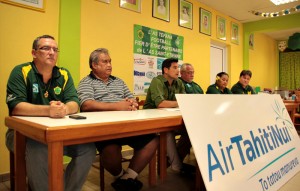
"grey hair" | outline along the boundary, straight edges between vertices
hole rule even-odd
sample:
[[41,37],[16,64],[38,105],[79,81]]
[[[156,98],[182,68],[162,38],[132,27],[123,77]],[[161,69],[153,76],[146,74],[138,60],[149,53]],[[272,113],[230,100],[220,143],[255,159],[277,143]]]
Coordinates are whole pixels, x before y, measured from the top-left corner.
[[90,54],[89,61],[89,65],[92,70],[92,64],[94,63],[98,63],[99,61],[99,56],[100,54],[104,54],[109,55],[109,51],[105,48],[99,48],[95,50]]
[[186,71],[186,67],[189,66],[193,67],[192,64],[188,63],[183,63],[181,66],[180,71],[185,72]]

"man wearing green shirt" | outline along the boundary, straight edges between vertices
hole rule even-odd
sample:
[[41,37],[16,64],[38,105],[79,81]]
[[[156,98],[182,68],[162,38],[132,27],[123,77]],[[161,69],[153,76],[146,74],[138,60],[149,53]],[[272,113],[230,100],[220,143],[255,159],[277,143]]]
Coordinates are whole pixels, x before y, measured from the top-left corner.
[[204,93],[202,89],[198,84],[193,81],[194,77],[194,69],[192,65],[188,63],[183,63],[180,69],[180,71],[181,77],[179,77],[182,81],[184,84],[186,93],[189,94],[202,94]]
[[[178,59],[173,58],[169,58],[164,60],[162,64],[162,75],[153,78],[151,82],[150,86],[147,92],[146,100],[143,109],[166,108],[175,108],[179,106],[176,99],[175,94],[181,94],[185,93],[184,85],[182,81],[178,79],[179,73]],[[167,153],[168,161],[172,170],[179,172],[183,169],[183,160],[185,156],[180,156],[179,153],[188,153],[189,149],[188,147],[188,151],[180,152],[187,148],[179,148],[176,144],[175,135],[180,134],[181,136],[179,142],[183,140],[189,140],[187,134],[185,130],[178,131],[167,132]],[[187,145],[185,144],[179,144],[182,145]]]
[[[79,109],[79,101],[71,75],[67,69],[55,66],[59,50],[54,38],[48,35],[43,35],[34,40],[31,53],[33,57],[33,61],[16,66],[12,71],[7,84],[7,96],[6,100],[9,111],[9,115],[20,116],[40,116],[54,118],[63,118],[67,115],[77,113]],[[95,147],[93,143],[83,144],[64,146],[64,154],[72,158],[64,174],[65,186],[64,191],[80,191],[84,183],[95,156]],[[46,145],[27,137],[26,142],[26,168],[29,185],[33,191],[44,191],[48,190],[48,149]],[[13,130],[9,129],[6,135],[6,144],[9,150],[13,152],[13,146],[14,134]]]
[[231,88],[232,93],[235,94],[256,94],[252,87],[249,84],[250,80],[252,76],[252,72],[249,70],[242,70],[241,74],[240,72],[240,77],[238,82]]

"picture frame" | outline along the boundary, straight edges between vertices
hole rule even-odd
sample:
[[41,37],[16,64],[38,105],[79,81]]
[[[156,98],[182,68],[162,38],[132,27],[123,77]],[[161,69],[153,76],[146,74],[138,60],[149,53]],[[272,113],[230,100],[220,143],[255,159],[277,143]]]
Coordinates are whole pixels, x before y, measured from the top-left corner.
[[170,0],[153,0],[152,7],[152,15],[155,19],[156,18],[169,22],[170,22]]
[[237,23],[233,22],[231,22],[231,42],[238,45],[239,43],[239,25]]
[[0,0],[0,2],[1,2],[17,6],[29,9],[38,11],[43,12],[45,12],[45,1],[47,0],[39,0],[35,2],[34,1],[32,2],[24,0]]
[[211,12],[202,8],[198,9],[200,10],[200,26],[199,24],[200,28],[200,32],[207,35],[211,36],[211,19],[212,15]]
[[110,0],[95,0],[97,1],[109,4],[110,2]]
[[141,0],[120,0],[120,7],[123,8],[133,11],[138,12],[140,13],[141,11]]
[[226,41],[226,19],[222,17],[218,16],[217,17],[217,30],[216,37],[219,39]]
[[254,47],[254,35],[252,32],[249,36],[249,49],[252,49],[253,51]]
[[179,0],[178,19],[179,26],[184,27],[189,29],[193,29],[193,4],[185,0]]

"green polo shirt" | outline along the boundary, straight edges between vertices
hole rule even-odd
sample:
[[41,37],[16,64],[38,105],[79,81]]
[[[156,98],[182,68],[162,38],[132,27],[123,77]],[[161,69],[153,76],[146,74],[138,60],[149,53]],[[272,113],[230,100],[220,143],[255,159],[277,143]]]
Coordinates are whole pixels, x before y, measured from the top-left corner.
[[201,87],[196,83],[192,81],[193,82],[189,82],[191,83],[185,81],[180,77],[179,79],[182,81],[185,87],[185,92],[188,94],[204,94],[204,93]]
[[[13,69],[10,75],[7,85],[7,96],[6,100],[10,113],[17,104],[21,102],[26,102],[34,104],[43,105],[49,105],[50,101],[54,100],[59,101],[66,103],[72,101],[74,101],[79,104],[78,96],[76,90],[74,86],[73,80],[68,70],[64,68],[60,68],[56,66],[53,68],[51,81],[50,79],[48,83],[44,85],[42,75],[38,71],[36,67],[33,62],[29,62],[17,66]],[[46,90],[48,93],[48,97],[45,96]]]
[[216,84],[214,84],[210,85],[207,89],[206,94],[232,94],[232,92],[227,88],[226,87],[223,91],[223,93]]
[[235,94],[256,94],[252,87],[250,86],[249,85],[244,88],[241,86],[243,85],[239,83],[241,82],[237,82],[231,89],[232,93]]
[[167,100],[172,101],[176,101],[175,93],[176,94],[183,94],[185,93],[185,89],[182,81],[178,79],[179,80],[174,80],[171,86],[169,86],[169,84],[167,80],[163,75],[159,75],[159,76],[153,78],[149,87],[146,98],[145,103],[143,107],[145,109],[150,109],[157,108],[157,107],[162,101]]

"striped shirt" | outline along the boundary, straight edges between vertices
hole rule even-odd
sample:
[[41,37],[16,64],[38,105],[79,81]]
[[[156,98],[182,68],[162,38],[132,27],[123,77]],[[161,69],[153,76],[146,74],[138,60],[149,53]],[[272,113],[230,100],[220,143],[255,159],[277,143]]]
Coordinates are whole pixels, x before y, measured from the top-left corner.
[[132,94],[127,86],[124,81],[119,78],[114,76],[110,76],[107,83],[104,83],[101,79],[97,79],[93,74],[92,71],[88,76],[84,77],[80,82],[77,90],[80,101],[80,105],[81,107],[83,103],[88,100],[94,100],[100,102],[105,102],[109,103],[114,102],[118,102],[126,98],[134,98]]

